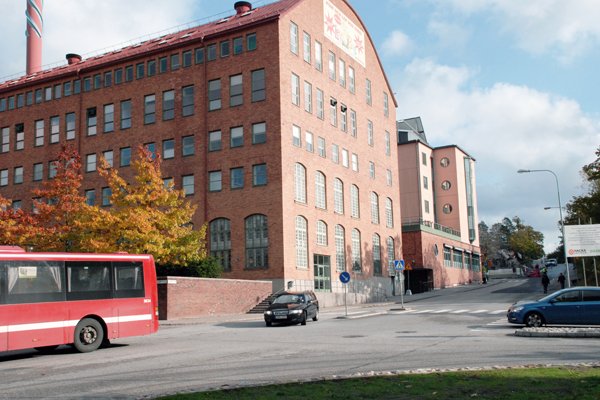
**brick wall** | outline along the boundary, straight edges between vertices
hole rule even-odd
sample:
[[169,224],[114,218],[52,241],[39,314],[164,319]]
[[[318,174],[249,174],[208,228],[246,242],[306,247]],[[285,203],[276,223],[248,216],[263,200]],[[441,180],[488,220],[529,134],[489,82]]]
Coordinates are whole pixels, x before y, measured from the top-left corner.
[[159,320],[170,320],[211,316],[219,316],[243,313],[249,310],[272,293],[272,281],[257,281],[201,278],[179,277],[158,277],[159,315]]

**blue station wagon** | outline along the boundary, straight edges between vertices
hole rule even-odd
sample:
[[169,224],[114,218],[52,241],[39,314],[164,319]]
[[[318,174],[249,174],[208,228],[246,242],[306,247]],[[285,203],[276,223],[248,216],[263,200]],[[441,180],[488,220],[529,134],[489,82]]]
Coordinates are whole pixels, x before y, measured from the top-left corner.
[[516,324],[524,324],[530,327],[539,327],[543,325],[554,324],[595,325],[600,325],[600,288],[580,287],[564,289],[533,302],[527,302],[515,304],[509,308],[507,316],[508,322]]

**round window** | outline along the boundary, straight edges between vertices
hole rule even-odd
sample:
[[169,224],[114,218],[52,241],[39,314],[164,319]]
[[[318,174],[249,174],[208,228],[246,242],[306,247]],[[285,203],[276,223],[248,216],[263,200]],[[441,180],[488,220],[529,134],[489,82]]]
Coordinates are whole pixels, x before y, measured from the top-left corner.
[[445,157],[441,159],[440,163],[442,167],[446,167],[449,166],[450,162],[450,160],[446,157]]
[[452,211],[452,206],[449,204],[447,204],[443,206],[443,212],[447,214],[450,214]]
[[451,187],[451,183],[448,181],[443,181],[441,187],[445,190],[449,190]]
[[436,256],[440,253],[439,252],[437,244],[434,244],[434,252]]

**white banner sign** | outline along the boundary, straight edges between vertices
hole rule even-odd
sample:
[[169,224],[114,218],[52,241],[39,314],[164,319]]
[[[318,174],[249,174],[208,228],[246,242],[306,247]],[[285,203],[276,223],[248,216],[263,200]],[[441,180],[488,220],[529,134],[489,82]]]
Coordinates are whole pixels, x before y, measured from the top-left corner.
[[329,39],[365,68],[365,33],[359,28],[328,0],[324,0],[324,16],[325,36]]
[[567,255],[569,257],[583,257],[600,256],[600,224],[594,224],[590,225],[565,225],[565,243]]

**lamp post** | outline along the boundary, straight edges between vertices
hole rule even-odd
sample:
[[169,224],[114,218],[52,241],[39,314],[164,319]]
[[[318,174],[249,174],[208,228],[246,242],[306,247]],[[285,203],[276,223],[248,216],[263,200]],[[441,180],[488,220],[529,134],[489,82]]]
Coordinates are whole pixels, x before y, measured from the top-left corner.
[[557,175],[553,171],[545,169],[543,170],[533,170],[519,169],[516,173],[523,174],[521,173],[542,172],[548,172],[552,173],[555,177],[557,186],[558,202],[560,213],[561,228],[563,239],[563,244],[565,259],[567,278],[568,287],[571,287],[570,273],[569,270],[568,256],[566,248],[564,225],[560,195],[559,183]]

